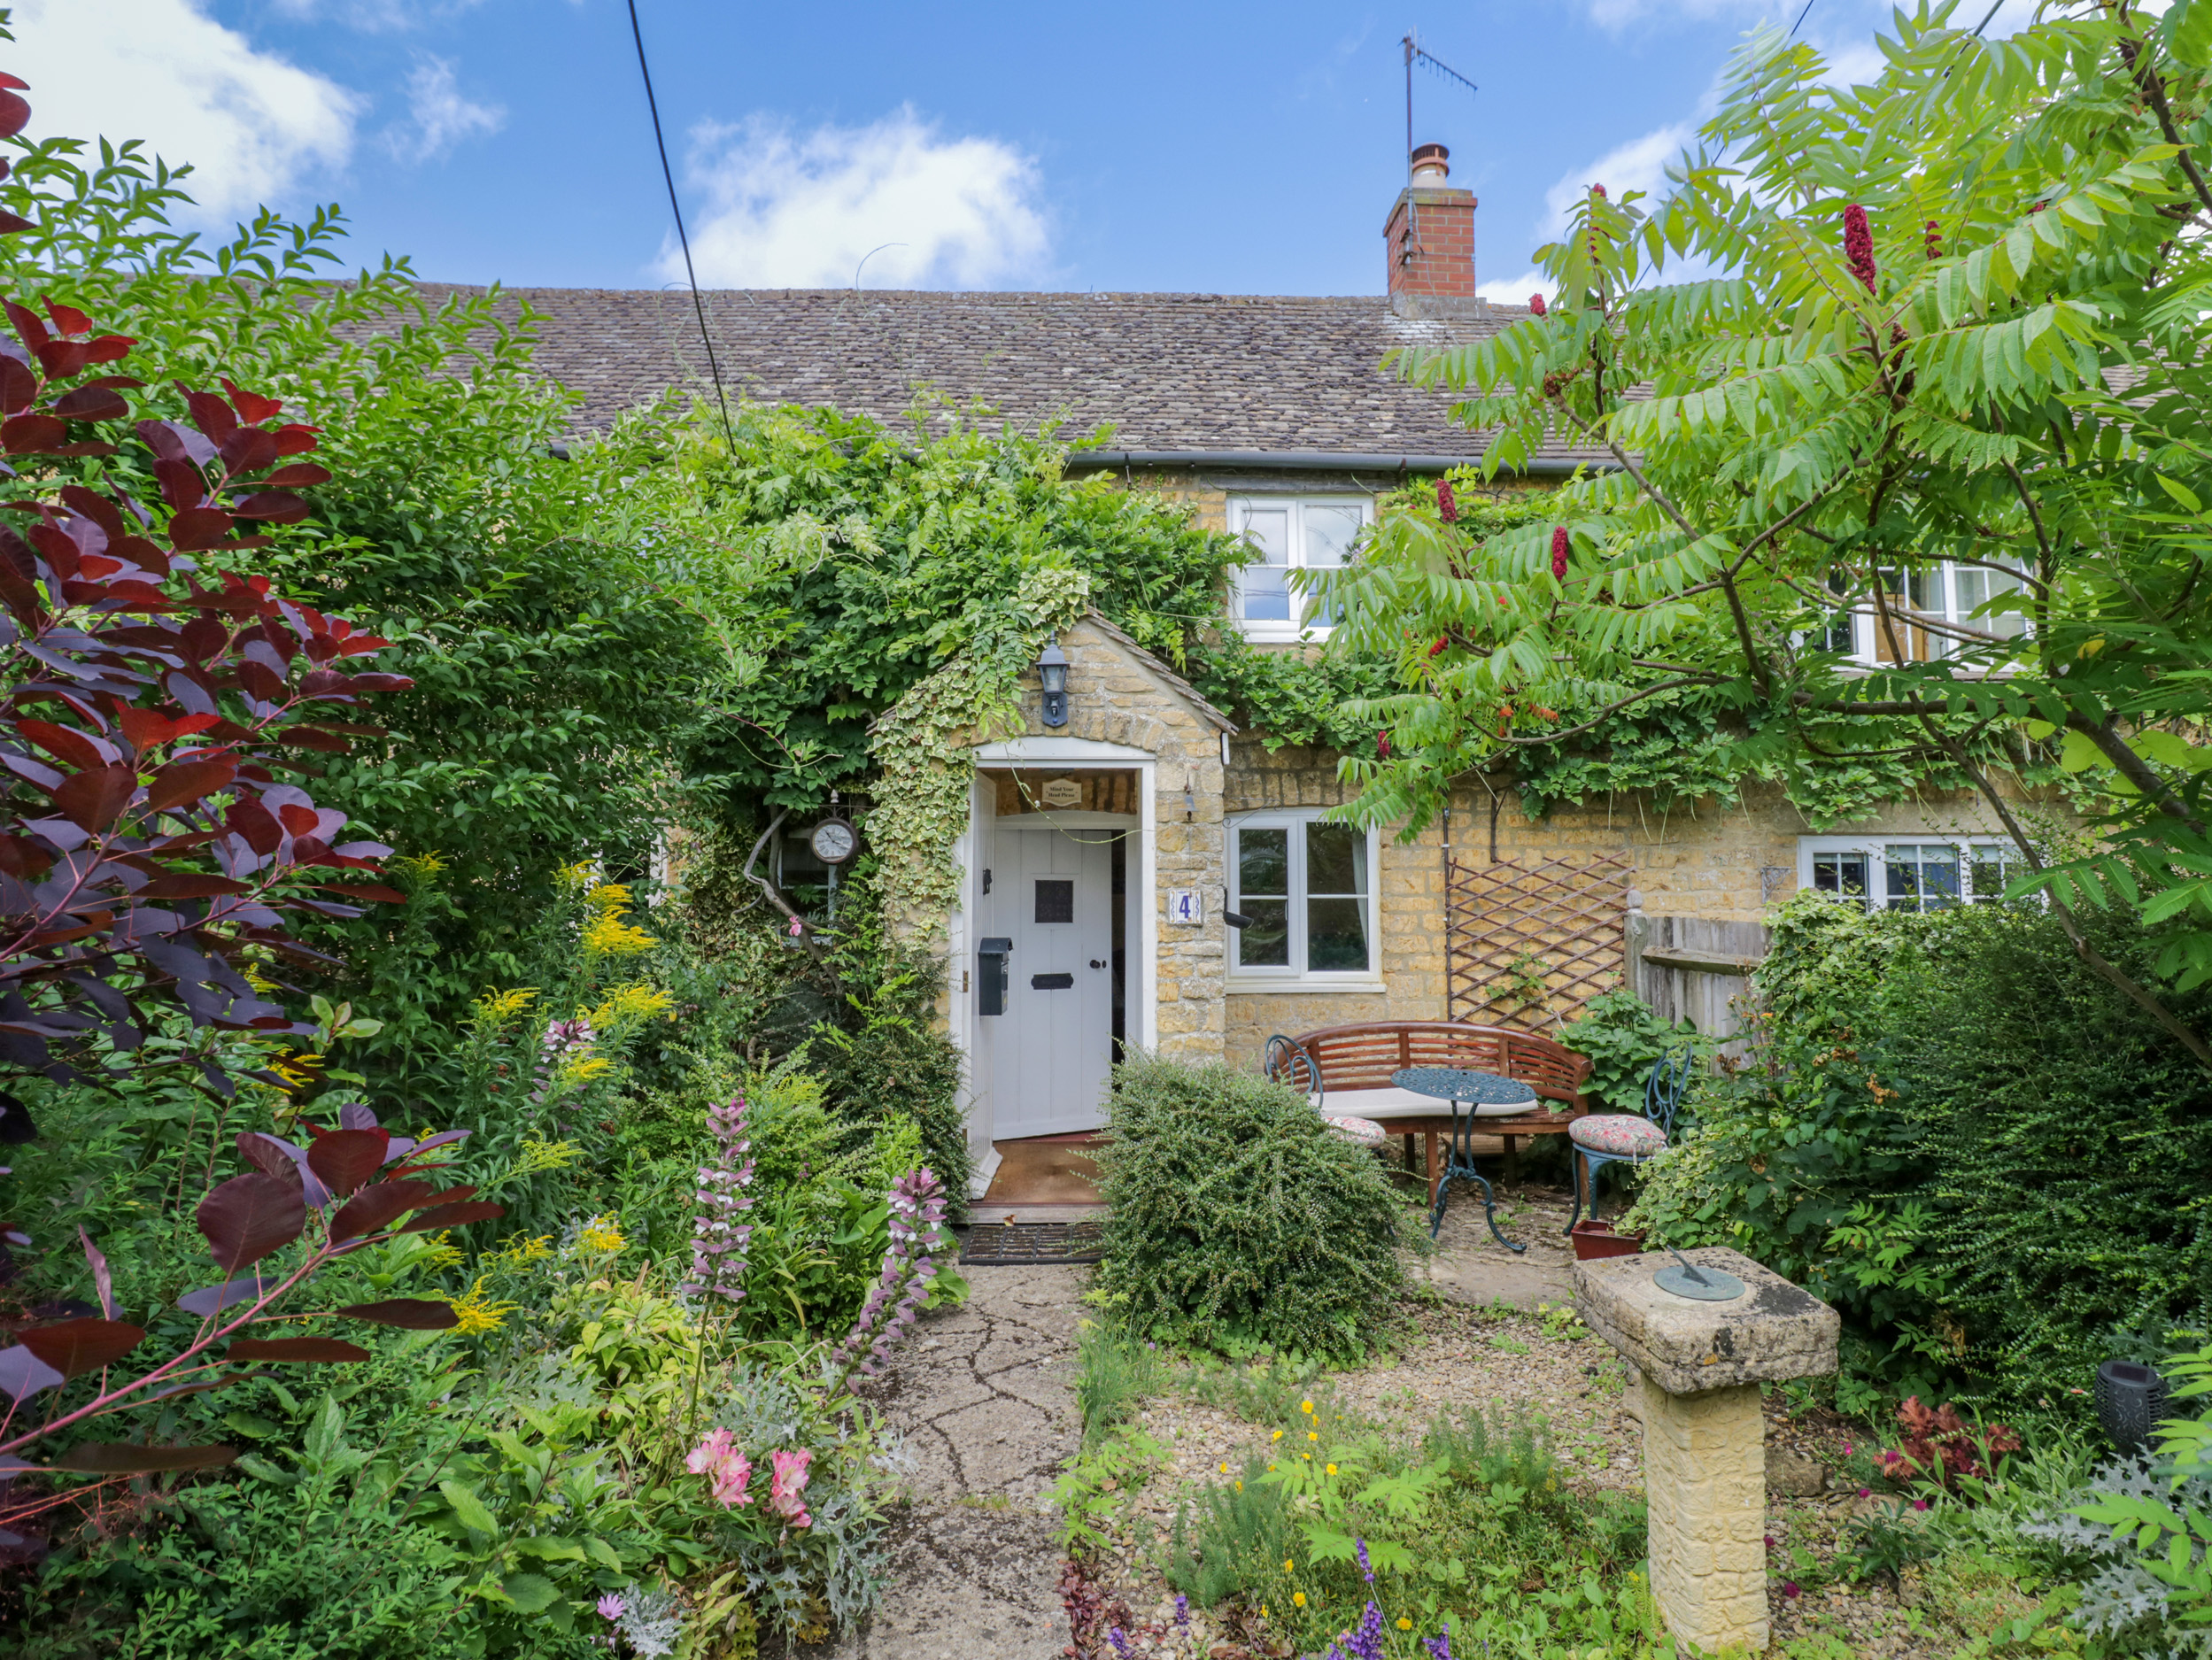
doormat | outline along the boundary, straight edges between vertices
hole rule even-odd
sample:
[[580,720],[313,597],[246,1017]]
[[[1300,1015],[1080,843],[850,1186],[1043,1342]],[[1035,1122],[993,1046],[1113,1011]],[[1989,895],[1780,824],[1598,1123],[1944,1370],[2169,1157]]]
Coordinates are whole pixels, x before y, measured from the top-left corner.
[[974,1225],[967,1233],[959,1260],[963,1266],[980,1266],[1094,1262],[1102,1256],[1102,1223],[1095,1219],[1072,1222],[1058,1221]]

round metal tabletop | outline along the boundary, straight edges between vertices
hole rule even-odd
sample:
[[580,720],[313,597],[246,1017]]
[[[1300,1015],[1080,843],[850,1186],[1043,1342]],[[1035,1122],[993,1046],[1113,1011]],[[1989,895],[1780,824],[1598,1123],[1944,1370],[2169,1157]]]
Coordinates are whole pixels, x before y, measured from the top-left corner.
[[1517,1104],[1533,1108],[1537,1099],[1532,1088],[1524,1082],[1485,1072],[1450,1068],[1427,1067],[1401,1069],[1393,1074],[1392,1083],[1399,1088],[1445,1100],[1481,1106],[1498,1107]]

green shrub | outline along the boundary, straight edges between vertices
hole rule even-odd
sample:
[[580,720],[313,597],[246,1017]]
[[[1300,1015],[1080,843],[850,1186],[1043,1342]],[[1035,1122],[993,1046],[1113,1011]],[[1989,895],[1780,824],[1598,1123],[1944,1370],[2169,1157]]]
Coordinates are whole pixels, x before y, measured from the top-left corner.
[[1646,1085],[1653,1063],[1680,1047],[1705,1048],[1687,1018],[1674,1026],[1663,1022],[1632,992],[1620,990],[1600,994],[1587,1004],[1582,1015],[1561,1031],[1560,1039],[1568,1048],[1589,1058],[1593,1065],[1588,1088],[1611,1112],[1642,1114],[1645,1108]]
[[[2081,963],[2055,920],[2034,907],[1976,907],[1924,914],[1876,913],[1804,894],[1775,913],[1775,949],[1754,979],[1763,1004],[1747,1065],[1697,1081],[1690,1102],[1698,1123],[1674,1155],[1652,1167],[1630,1216],[1671,1244],[1734,1244],[1841,1308],[1846,1317],[1846,1358],[1863,1381],[2007,1405],[2068,1396],[2107,1355],[2113,1326],[2202,1326],[2212,1311],[2212,1238],[2203,1227],[2203,1170],[2212,1163],[2212,1079],[2164,1032]],[[2146,981],[2157,945],[2123,920],[2084,916],[2102,953]],[[2183,1018],[2205,1024],[2206,998],[2177,998]]]
[[1399,1249],[1420,1237],[1373,1155],[1333,1135],[1303,1095],[1222,1064],[1193,1066],[1147,1057],[1118,1067],[1107,1141],[1100,1155],[1102,1196],[1110,1207],[1100,1280],[1133,1331],[1220,1347],[1226,1339],[1316,1355],[1357,1355],[1381,1337],[1404,1280]]

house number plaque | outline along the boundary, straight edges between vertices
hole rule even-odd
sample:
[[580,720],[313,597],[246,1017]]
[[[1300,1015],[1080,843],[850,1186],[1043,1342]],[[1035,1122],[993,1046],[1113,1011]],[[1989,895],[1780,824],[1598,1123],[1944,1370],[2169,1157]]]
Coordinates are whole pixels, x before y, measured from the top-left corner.
[[1197,925],[1203,922],[1203,902],[1197,890],[1166,890],[1166,920],[1170,924]]

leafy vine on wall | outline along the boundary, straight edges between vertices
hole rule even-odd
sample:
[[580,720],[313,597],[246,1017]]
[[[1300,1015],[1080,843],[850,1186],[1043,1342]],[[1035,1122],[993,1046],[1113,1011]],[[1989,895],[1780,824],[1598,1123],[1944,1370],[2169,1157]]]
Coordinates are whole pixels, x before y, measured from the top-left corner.
[[1045,636],[1069,628],[1089,606],[1090,576],[1069,566],[1042,566],[1024,571],[1011,600],[977,606],[967,614],[968,644],[945,663],[914,684],[876,719],[870,746],[880,768],[869,830],[886,895],[908,929],[952,911],[959,903],[961,874],[953,849],[969,822],[975,745],[1019,729],[1018,683],[1022,672],[1035,658]]

